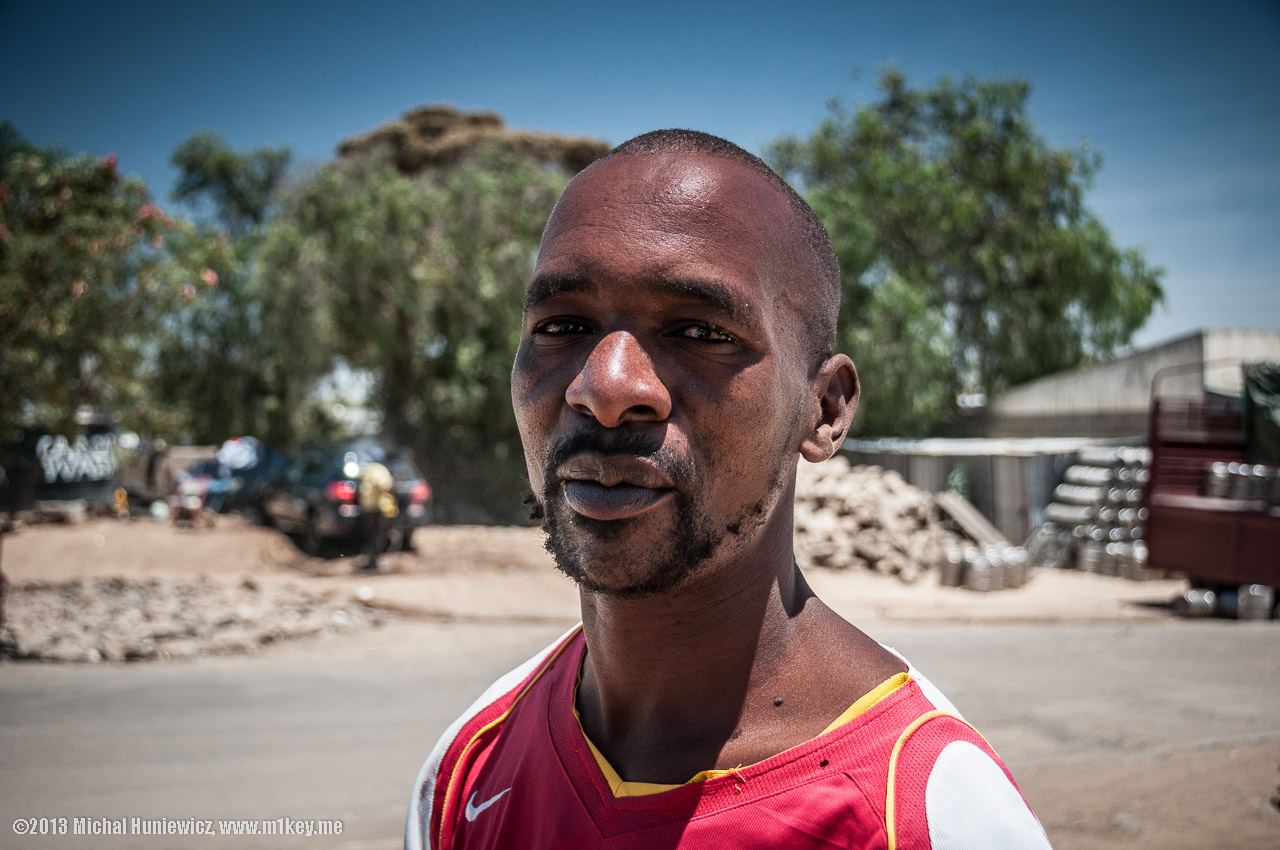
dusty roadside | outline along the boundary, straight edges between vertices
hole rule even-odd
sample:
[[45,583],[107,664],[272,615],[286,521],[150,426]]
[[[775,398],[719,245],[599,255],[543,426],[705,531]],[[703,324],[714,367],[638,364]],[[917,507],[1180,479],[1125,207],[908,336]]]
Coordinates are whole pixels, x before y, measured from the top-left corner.
[[[312,558],[302,553],[287,537],[271,529],[250,526],[235,517],[219,517],[216,526],[184,530],[166,523],[101,519],[73,525],[51,525],[27,528],[6,538],[4,568],[20,594],[23,585],[107,578],[130,580],[206,578],[224,584],[294,585],[410,615],[449,619],[575,622],[578,598],[571,584],[554,570],[536,529],[445,526],[420,529],[414,537],[414,550],[386,555],[386,573],[373,576],[358,573],[357,557]],[[1178,580],[1132,582],[1117,578],[1062,571],[1040,571],[1025,588],[988,593],[939,586],[934,575],[925,575],[912,584],[864,571],[811,568],[806,575],[820,597],[854,622],[899,621],[962,622],[1126,622],[1168,618],[1167,604],[1183,585]]]

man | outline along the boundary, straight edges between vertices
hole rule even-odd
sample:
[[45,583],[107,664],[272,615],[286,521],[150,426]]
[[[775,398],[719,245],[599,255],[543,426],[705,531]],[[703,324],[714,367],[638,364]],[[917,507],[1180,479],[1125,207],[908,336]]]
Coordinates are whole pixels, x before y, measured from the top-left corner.
[[380,458],[371,460],[361,467],[358,489],[358,504],[360,512],[362,529],[363,559],[361,571],[375,573],[380,571],[379,555],[386,549],[391,521],[399,512],[394,493],[394,478],[386,466],[379,462]]
[[839,293],[838,265],[826,232],[803,201],[759,160],[724,140],[691,131],[659,131],[626,142],[572,180],[548,221],[527,296],[511,389],[532,485],[556,564],[579,584],[583,625],[492,686],[444,735],[418,777],[407,827],[406,847],[579,848],[1048,847],[1042,831],[995,753],[913,669],[823,605],[805,584],[792,555],[794,482],[798,460],[823,461],[838,448],[855,410],[859,382],[849,357],[832,353]]

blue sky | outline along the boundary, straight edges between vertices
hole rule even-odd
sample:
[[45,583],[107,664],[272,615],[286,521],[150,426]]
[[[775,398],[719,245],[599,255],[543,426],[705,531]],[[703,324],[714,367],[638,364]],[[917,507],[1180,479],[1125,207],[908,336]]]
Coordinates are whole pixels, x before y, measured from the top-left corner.
[[301,162],[328,160],[338,142],[427,102],[498,111],[511,126],[594,136],[613,142],[661,126],[688,126],[722,135],[754,151],[779,135],[809,132],[823,118],[829,98],[870,101],[877,70],[893,62],[917,85],[944,75],[1023,76],[1033,84],[1030,111],[1041,133],[1055,146],[1089,143],[1104,154],[1104,166],[1087,200],[1122,246],[1140,247],[1150,262],[1165,267],[1166,302],[1135,340],[1140,346],[1202,327],[1280,328],[1280,5],[1273,0],[1035,3],[858,2],[556,3],[315,2],[120,3],[0,0],[0,113],[36,143],[61,145],[75,152],[116,153],[124,170],[143,176],[158,199],[166,201],[175,175],[167,161],[175,145],[201,129],[221,133],[236,148],[289,145]]

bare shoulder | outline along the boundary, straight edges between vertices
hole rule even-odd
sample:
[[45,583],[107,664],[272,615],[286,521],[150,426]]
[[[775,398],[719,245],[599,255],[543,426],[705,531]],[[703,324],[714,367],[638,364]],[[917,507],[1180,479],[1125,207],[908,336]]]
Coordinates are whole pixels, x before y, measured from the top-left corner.
[[854,625],[841,617],[816,598],[808,606],[814,608],[812,620],[803,637],[805,665],[811,667],[812,681],[818,681],[824,676],[828,677],[831,685],[844,684],[844,696],[853,695],[854,700],[874,689],[891,677],[906,672],[907,667],[902,660]]

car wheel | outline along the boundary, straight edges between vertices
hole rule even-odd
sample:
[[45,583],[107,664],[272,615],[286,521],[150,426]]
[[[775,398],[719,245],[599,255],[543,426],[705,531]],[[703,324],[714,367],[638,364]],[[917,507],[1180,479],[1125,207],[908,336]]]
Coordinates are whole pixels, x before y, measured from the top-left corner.
[[313,519],[309,519],[301,536],[300,545],[305,554],[312,556],[318,556],[320,553],[322,542],[320,537],[317,533],[315,528]]
[[255,499],[249,511],[250,516],[257,525],[268,527],[274,527],[274,523],[272,517],[267,509],[267,493],[264,493]]

